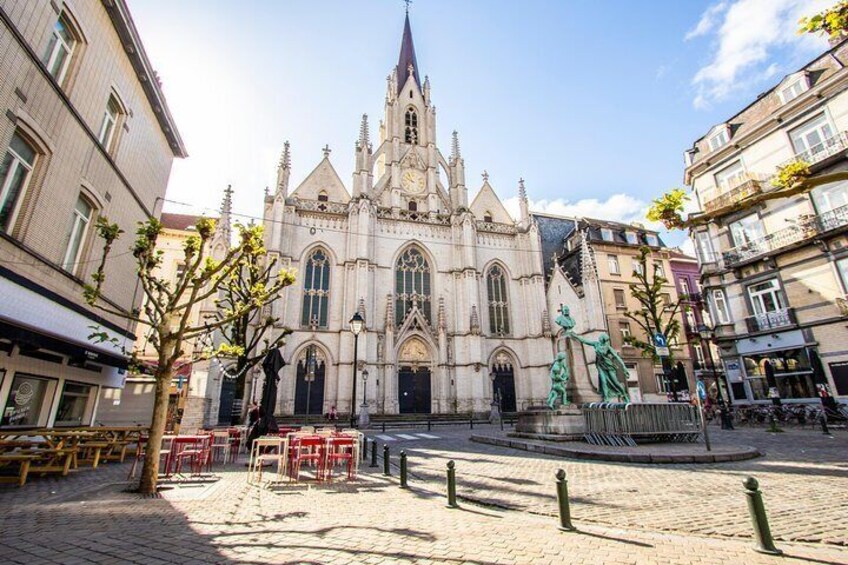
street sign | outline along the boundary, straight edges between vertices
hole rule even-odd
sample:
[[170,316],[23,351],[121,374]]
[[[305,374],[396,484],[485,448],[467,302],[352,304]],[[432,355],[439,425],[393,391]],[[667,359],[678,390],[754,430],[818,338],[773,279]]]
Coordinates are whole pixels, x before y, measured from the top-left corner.
[[698,380],[696,385],[699,398],[703,401],[706,400],[707,396],[706,389],[703,381],[699,380]]
[[654,336],[655,351],[658,357],[666,357],[670,356],[670,352],[668,347],[666,338],[663,334],[658,332]]

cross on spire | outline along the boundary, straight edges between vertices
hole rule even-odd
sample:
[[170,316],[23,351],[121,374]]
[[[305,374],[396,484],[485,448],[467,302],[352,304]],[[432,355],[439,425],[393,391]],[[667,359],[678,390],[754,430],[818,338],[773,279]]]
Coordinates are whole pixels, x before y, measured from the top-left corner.
[[332,150],[330,149],[328,144],[325,144],[325,146],[322,150],[325,158],[328,158],[330,153]]
[[403,0],[406,6],[405,7],[406,14],[410,13],[409,12],[409,7],[413,0]]
[[488,170],[484,170],[481,176],[483,177],[484,182],[488,182],[489,178],[489,173],[486,171]]

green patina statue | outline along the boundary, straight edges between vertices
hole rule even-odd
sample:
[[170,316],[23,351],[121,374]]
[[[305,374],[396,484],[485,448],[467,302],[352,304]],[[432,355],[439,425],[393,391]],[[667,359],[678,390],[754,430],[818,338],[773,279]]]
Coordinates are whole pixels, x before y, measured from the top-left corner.
[[[562,328],[566,339],[573,338],[580,342],[593,348],[596,355],[595,364],[598,370],[599,388],[604,402],[619,401],[629,402],[629,395],[626,389],[620,382],[617,376],[618,366],[627,374],[627,369],[619,354],[611,347],[609,335],[601,332],[596,342],[588,340],[574,334],[575,320],[571,317],[569,307],[563,305],[555,320],[556,324]],[[566,386],[570,378],[570,374],[566,352],[560,351],[551,366],[550,374],[551,382],[551,391],[547,400],[548,407],[553,410],[560,405],[568,405]]]
[[565,352],[559,352],[556,357],[551,367],[550,373],[551,383],[551,391],[547,400],[547,404],[550,409],[555,411],[559,406],[571,404],[567,398],[566,385],[569,379],[569,371],[567,361],[567,356]]
[[605,402],[618,401],[629,402],[629,395],[626,389],[620,382],[617,376],[617,365],[627,374],[627,368],[618,353],[611,347],[609,334],[601,333],[596,343],[573,334],[569,335],[584,344],[594,348],[596,356],[595,364],[598,370],[600,392]]

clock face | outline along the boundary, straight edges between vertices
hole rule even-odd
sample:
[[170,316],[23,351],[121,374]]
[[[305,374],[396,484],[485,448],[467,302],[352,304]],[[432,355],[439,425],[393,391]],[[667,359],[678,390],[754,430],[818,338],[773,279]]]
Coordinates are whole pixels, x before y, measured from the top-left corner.
[[402,173],[401,182],[403,189],[411,193],[417,194],[423,192],[425,188],[425,180],[423,175],[418,171],[410,169],[405,171]]

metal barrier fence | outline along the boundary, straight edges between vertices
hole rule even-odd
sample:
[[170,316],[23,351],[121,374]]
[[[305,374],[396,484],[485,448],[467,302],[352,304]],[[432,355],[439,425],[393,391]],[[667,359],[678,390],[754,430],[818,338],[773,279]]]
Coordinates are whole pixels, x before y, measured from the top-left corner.
[[583,405],[586,442],[597,445],[633,446],[643,442],[696,442],[701,435],[699,415],[696,408],[688,404],[654,403],[591,403]]

